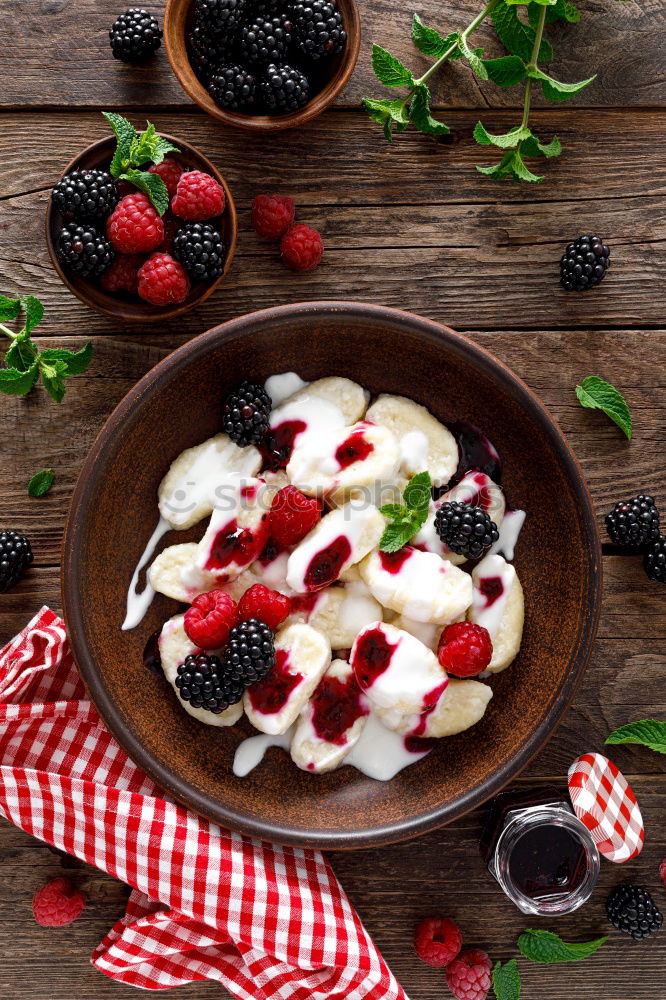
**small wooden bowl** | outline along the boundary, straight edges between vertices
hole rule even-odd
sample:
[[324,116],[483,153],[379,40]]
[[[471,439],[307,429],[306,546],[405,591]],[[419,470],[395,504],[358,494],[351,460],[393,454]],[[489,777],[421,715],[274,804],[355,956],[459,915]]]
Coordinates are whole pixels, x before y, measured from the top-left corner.
[[361,19],[355,0],[337,0],[347,37],[347,43],[343,52],[330,60],[330,76],[323,86],[301,110],[283,115],[252,115],[228,111],[218,106],[197,77],[190,63],[186,43],[186,37],[191,18],[192,0],[168,0],[164,17],[164,42],[168,58],[178,82],[191,99],[210,115],[227,124],[252,131],[267,132],[291,128],[305,124],[319,115],[334,102],[349,81],[358,59],[361,39]]
[[[226,200],[225,211],[221,218],[221,234],[228,248],[223,274],[208,284],[200,282],[193,284],[186,299],[177,305],[161,307],[127,297],[113,295],[97,284],[82,278],[62,266],[56,250],[58,232],[66,222],[49,198],[46,214],[46,243],[54,267],[63,282],[82,302],[98,312],[117,320],[147,323],[153,323],[176,317],[192,309],[210,297],[226,276],[232,264],[237,242],[237,213],[230,189],[225,179],[212,162],[183,140],[163,133],[164,137],[180,149],[177,158],[187,169],[197,169],[212,175],[224,188]],[[61,178],[78,168],[108,168],[115,148],[115,137],[110,137],[92,144],[71,160],[62,173]]]

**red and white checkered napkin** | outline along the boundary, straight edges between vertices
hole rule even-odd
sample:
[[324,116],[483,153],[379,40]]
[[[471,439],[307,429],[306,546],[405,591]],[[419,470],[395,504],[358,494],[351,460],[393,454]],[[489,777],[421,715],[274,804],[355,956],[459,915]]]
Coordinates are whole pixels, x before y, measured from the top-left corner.
[[616,766],[600,753],[588,753],[575,760],[569,771],[569,793],[575,813],[589,830],[600,853],[607,859],[620,864],[637,856],[642,849],[644,841],[644,827],[641,813],[632,789]]
[[126,756],[102,724],[74,668],[63,621],[45,607],[28,626],[0,652],[0,813],[24,830],[134,886],[125,914],[95,951],[92,964],[112,978],[141,988],[164,989],[196,980],[217,980],[241,1000],[342,1000],[406,1000],[406,996],[381,957],[321,853],[280,847],[232,834],[165,799],[162,793]]

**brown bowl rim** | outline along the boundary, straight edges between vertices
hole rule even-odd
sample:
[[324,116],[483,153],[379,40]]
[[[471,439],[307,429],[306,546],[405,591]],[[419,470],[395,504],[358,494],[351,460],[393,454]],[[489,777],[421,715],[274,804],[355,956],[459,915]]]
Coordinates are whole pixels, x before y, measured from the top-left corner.
[[339,0],[338,4],[347,34],[347,41],[338,69],[325,86],[300,110],[284,115],[252,115],[230,112],[218,106],[198,79],[187,59],[184,66],[178,57],[176,39],[181,37],[175,26],[175,12],[183,3],[189,8],[193,0],[167,0],[164,16],[164,43],[167,57],[177,81],[188,96],[209,115],[228,125],[254,132],[269,132],[298,127],[316,118],[333,103],[349,82],[359,58],[361,41],[361,16],[356,0]]
[[[210,284],[202,288],[195,298],[173,306],[163,307],[156,306],[139,314],[140,305],[123,300],[117,300],[117,308],[112,305],[116,300],[102,289],[97,289],[109,303],[108,307],[102,304],[73,282],[59,261],[52,237],[55,211],[52,200],[49,196],[45,216],[46,245],[54,268],[65,286],[82,302],[95,311],[116,320],[150,324],[175,318],[198,306],[212,295],[227,276],[232,264],[237,246],[238,230],[237,210],[228,182],[216,166],[194,146],[181,138],[164,133],[159,133],[213,176],[224,187],[226,202],[224,215],[228,212],[231,236],[223,273]],[[105,144],[112,148],[115,141],[113,136],[107,136],[92,143],[72,158],[59,176],[58,181],[75,169],[93,154],[100,153]]]
[[[518,776],[554,734],[574,696],[591,655],[600,617],[602,592],[601,543],[591,496],[580,464],[553,416],[530,388],[502,362],[472,340],[435,321],[402,310],[365,303],[337,301],[318,301],[273,307],[244,315],[212,328],[175,350],[146,374],[118,404],[99,433],[84,462],[73,493],[63,538],[61,583],[63,607],[74,657],[92,700],[104,722],[126,752],[154,781],[182,804],[225,828],[280,844],[322,849],[360,849],[400,842],[444,826],[483,804]],[[450,347],[501,381],[503,389],[519,400],[541,427],[566,468],[576,492],[587,537],[588,606],[580,616],[577,649],[566,681],[545,717],[510,760],[500,764],[490,776],[453,801],[419,815],[356,832],[345,831],[297,830],[266,820],[253,819],[218,802],[213,802],[155,757],[127,728],[104,686],[103,679],[85,644],[85,628],[77,596],[81,523],[105,464],[102,458],[126,419],[137,419],[135,406],[153,393],[166,372],[224,342],[280,320],[304,320],[311,316],[331,315],[340,323],[347,318],[372,320],[390,328],[391,324],[438,343],[445,339]]]

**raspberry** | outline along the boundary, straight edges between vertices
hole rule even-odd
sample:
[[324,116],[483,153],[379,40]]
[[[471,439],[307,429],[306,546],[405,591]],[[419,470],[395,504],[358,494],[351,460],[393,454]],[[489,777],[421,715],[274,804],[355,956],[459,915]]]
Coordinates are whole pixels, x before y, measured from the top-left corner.
[[80,916],[85,906],[86,898],[82,891],[73,889],[72,883],[66,878],[55,878],[37,891],[32,900],[32,908],[34,917],[37,923],[45,927],[59,927],[68,925]]
[[470,622],[461,622],[446,626],[440,638],[437,653],[439,663],[449,674],[463,678],[476,675],[487,669],[492,657],[493,648],[489,633],[486,628]]
[[137,289],[137,274],[144,260],[140,255],[121,255],[117,256],[109,268],[100,278],[100,285],[108,291],[114,293],[121,291],[136,293]]
[[281,546],[295,545],[307,535],[320,519],[322,507],[321,502],[315,498],[307,497],[292,485],[288,485],[279,491],[273,499],[269,516],[271,535]]
[[487,954],[479,950],[467,950],[459,955],[446,969],[446,978],[447,984],[453,995],[459,1000],[486,1000],[491,984],[491,963]]
[[158,164],[154,164],[148,168],[148,172],[159,176],[163,181],[167,189],[168,196],[170,201],[175,196],[177,188],[178,182],[183,172],[183,168],[177,160],[167,158]]
[[235,627],[239,620],[238,607],[230,595],[220,590],[214,590],[209,593],[200,594],[193,601],[184,618],[184,628],[187,635],[197,646],[204,650],[220,648],[227,642],[231,629]]
[[304,224],[298,224],[291,227],[282,237],[280,248],[282,262],[290,269],[302,272],[313,270],[318,266],[322,258],[324,250],[322,239],[318,231]]
[[263,194],[255,197],[252,206],[252,227],[259,235],[268,239],[277,240],[287,231],[292,224],[295,216],[295,204],[292,198],[284,196]]
[[107,236],[116,250],[126,254],[149,252],[157,247],[164,239],[164,226],[161,218],[146,195],[140,191],[122,198],[107,221]]
[[154,252],[138,271],[138,293],[141,298],[156,306],[163,306],[177,304],[185,300],[190,288],[190,281],[184,269],[170,254],[161,252]]
[[278,592],[270,589],[262,584],[253,584],[240,599],[238,609],[240,621],[244,621],[254,618],[264,623],[274,630],[285,621],[291,610],[291,602],[289,598]]
[[423,920],[416,926],[414,941],[414,946],[417,954],[422,961],[435,968],[443,968],[453,961],[459,953],[462,946],[462,935],[458,927],[452,920],[446,918],[432,917]]
[[172,212],[179,217],[191,221],[203,221],[221,215],[225,207],[225,192],[221,185],[211,176],[200,171],[190,171],[183,174],[178,182],[176,194],[171,203]]

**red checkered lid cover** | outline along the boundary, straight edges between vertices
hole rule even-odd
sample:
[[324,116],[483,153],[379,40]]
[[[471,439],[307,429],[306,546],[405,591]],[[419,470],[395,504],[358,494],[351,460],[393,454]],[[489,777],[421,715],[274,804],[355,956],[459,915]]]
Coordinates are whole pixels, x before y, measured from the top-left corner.
[[575,760],[569,771],[568,779],[569,793],[575,814],[588,829],[600,853],[607,859],[617,863],[622,863],[635,857],[641,852],[644,840],[644,827],[641,813],[632,789],[616,766],[600,753],[587,753]]

